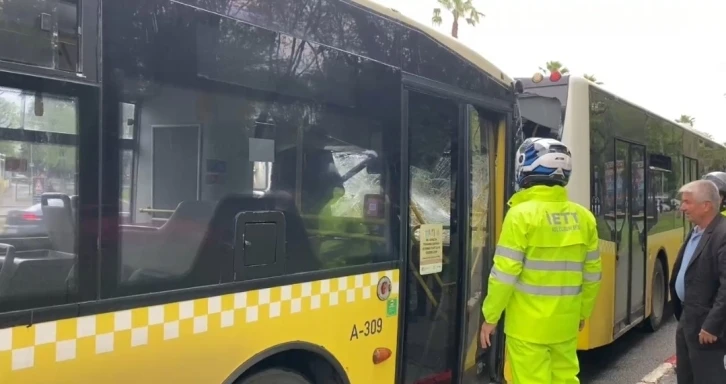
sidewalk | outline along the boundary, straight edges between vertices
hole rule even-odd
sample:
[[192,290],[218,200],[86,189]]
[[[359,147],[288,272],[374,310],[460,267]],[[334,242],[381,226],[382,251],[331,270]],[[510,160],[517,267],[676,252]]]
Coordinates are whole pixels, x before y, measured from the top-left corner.
[[674,355],[650,373],[643,378],[638,384],[676,384],[676,379],[674,370],[676,365],[676,359]]

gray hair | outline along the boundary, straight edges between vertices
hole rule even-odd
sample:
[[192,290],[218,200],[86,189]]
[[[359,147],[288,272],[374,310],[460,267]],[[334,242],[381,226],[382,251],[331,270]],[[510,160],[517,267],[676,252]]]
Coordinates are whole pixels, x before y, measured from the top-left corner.
[[692,193],[697,202],[711,202],[716,207],[720,207],[721,199],[718,188],[715,183],[709,180],[696,180],[686,184],[679,189],[679,193]]

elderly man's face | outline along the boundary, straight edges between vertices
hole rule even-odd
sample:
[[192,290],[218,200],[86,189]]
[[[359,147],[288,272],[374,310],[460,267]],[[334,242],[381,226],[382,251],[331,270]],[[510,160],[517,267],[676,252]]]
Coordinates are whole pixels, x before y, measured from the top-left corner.
[[684,213],[687,220],[694,224],[697,224],[701,222],[712,213],[713,207],[711,202],[698,202],[693,193],[687,192],[682,193],[680,210]]

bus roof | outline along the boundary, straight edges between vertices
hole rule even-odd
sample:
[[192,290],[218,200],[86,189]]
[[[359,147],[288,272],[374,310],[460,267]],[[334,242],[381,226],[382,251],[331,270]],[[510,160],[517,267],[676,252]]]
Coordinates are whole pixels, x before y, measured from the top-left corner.
[[665,117],[647,108],[641,106],[606,89],[600,85],[592,82],[580,76],[572,75],[563,75],[559,81],[553,82],[546,75],[540,83],[534,83],[531,78],[517,78],[522,84],[525,90],[529,88],[536,88],[561,85],[568,85],[570,80],[588,82],[591,87],[593,87],[606,94],[632,106],[646,112],[646,113],[664,120],[678,127],[690,132],[711,143],[726,149],[726,145],[718,142],[686,124],[678,123],[671,119]]
[[399,22],[420,31],[425,34],[434,39],[451,51],[457,54],[491,76],[491,77],[507,86],[511,86],[514,80],[506,75],[506,74],[480,54],[458,40],[453,38],[402,14],[396,10],[382,5],[371,0],[348,0],[349,2],[371,10],[381,15]]

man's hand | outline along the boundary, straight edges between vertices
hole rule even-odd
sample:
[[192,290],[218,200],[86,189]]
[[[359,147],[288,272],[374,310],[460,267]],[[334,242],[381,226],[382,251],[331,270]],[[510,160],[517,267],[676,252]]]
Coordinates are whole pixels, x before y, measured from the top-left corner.
[[491,335],[495,334],[496,328],[496,324],[490,324],[485,322],[482,326],[480,334],[482,348],[487,349],[491,344]]
[[713,335],[702,329],[699,334],[699,343],[703,345],[716,343],[715,342],[719,339],[717,337]]
[[582,331],[585,325],[585,320],[580,320],[579,327],[579,331]]

